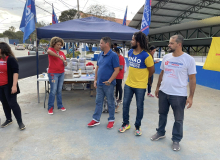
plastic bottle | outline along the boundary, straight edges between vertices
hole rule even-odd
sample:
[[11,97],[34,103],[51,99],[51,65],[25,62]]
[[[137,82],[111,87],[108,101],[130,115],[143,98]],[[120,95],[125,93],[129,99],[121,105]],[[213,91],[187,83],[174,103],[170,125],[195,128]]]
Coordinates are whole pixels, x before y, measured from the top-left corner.
[[81,69],[79,69],[79,74],[81,77]]

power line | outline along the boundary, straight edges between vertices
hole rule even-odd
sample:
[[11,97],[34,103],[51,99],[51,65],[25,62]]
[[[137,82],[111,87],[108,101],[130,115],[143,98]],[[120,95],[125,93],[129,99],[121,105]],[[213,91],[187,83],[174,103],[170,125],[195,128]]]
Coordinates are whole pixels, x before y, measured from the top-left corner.
[[60,0],[59,1],[68,8],[70,9],[67,5]]
[[[39,8],[48,13],[53,14],[48,11],[42,8],[35,4],[35,6]],[[26,2],[19,0],[20,1],[24,3],[26,3]]]
[[71,7],[75,8],[77,6],[73,6],[69,4],[62,0],[59,0],[62,2]]
[[[51,4],[45,0],[44,0],[46,3],[52,6],[52,4]],[[55,7],[54,8],[56,9],[60,11],[60,10]]]
[[82,10],[83,11],[88,2],[88,0],[87,1]]

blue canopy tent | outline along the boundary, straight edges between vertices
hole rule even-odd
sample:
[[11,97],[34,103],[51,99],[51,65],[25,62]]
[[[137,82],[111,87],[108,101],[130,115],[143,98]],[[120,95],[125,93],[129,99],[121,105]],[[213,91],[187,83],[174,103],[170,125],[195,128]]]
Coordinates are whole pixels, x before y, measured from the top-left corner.
[[129,44],[131,40],[133,33],[139,31],[139,30],[114,22],[102,19],[95,17],[88,17],[86,18],[76,19],[63,22],[39,28],[37,28],[37,37],[39,40],[42,39],[50,39],[55,36],[57,36],[69,42],[74,42],[95,43],[99,43],[100,39],[105,36],[107,36],[111,38],[113,42],[124,43]]
[[[38,45],[40,39],[44,39],[49,40],[53,37],[55,36],[59,37],[63,39],[67,42],[73,42],[94,43],[99,43],[101,38],[107,36],[111,38],[113,43],[121,43],[129,45],[131,40],[134,33],[139,31],[139,30],[114,22],[102,19],[95,17],[88,17],[86,18],[76,19],[63,22],[39,28],[37,28],[37,43]],[[38,53],[37,51],[37,79],[38,77]],[[39,101],[39,84],[37,84],[38,94],[38,103]]]

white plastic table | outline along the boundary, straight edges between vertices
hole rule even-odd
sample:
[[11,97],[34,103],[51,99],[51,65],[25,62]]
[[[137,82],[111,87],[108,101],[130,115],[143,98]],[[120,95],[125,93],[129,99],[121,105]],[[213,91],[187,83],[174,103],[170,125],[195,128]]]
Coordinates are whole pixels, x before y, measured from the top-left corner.
[[[94,82],[94,76],[90,76],[83,75],[82,74],[80,78],[74,78],[74,77],[71,79],[64,79],[64,84],[73,83],[90,83],[90,95],[92,98],[93,94],[93,87],[94,89],[92,82]],[[45,109],[45,105],[47,93],[49,94],[49,79],[47,75],[43,78],[40,78],[40,77],[36,80],[40,82],[40,81],[44,81],[45,83],[45,96],[44,103],[44,107]],[[38,96],[39,102],[40,104],[39,93],[39,89],[38,91]]]

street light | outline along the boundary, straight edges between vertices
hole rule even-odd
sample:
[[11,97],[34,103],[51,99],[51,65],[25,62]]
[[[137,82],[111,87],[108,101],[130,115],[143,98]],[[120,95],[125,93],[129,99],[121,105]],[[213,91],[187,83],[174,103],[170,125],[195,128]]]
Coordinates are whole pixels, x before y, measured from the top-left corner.
[[0,23],[7,19],[9,19],[7,18],[5,19],[3,19]]

